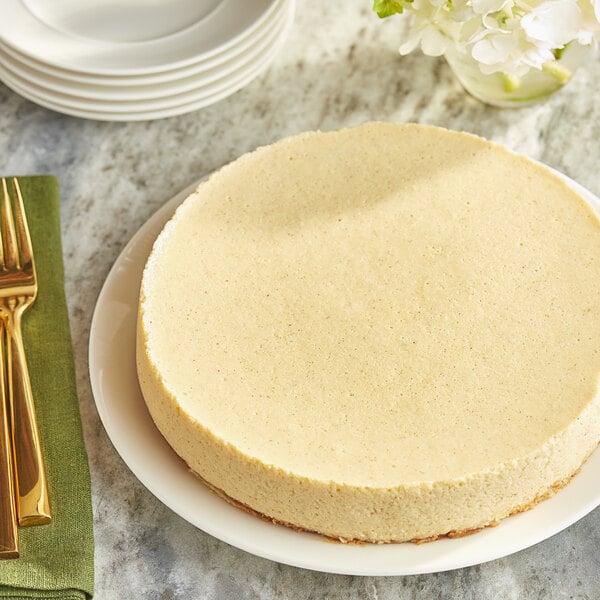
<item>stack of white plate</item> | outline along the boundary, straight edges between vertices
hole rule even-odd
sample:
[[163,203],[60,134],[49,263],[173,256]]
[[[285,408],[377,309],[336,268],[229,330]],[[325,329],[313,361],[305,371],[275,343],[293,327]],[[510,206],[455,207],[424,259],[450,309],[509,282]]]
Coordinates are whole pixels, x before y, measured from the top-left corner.
[[116,121],[150,120],[187,113],[217,102],[242,88],[263,71],[281,48],[293,20],[296,0],[85,0],[0,0],[0,79],[16,92],[38,104],[63,113],[86,118]]

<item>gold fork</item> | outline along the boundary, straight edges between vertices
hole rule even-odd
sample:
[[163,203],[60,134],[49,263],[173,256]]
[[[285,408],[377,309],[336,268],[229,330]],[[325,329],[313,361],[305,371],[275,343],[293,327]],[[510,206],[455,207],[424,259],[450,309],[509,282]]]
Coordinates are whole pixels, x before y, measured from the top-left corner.
[[19,183],[15,177],[12,181],[14,196],[14,216],[6,179],[2,178],[2,202],[0,212],[2,240],[0,247],[0,314],[6,330],[6,356],[8,391],[12,430],[13,455],[17,500],[17,511],[19,526],[48,524],[51,520],[46,477],[31,388],[21,330],[21,317],[35,299],[38,287],[32,248]]

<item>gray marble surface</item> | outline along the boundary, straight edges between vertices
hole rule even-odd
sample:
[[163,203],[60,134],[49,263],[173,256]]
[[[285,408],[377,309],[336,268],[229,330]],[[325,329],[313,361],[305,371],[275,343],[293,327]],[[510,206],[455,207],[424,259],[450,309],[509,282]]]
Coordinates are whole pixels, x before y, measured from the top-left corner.
[[247,151],[287,135],[310,129],[327,130],[371,120],[431,123],[483,135],[557,168],[600,195],[600,63],[588,64],[561,93],[540,105],[514,110],[500,110],[482,105],[464,93],[443,61],[416,54],[403,58],[398,55],[398,21],[380,21],[370,12],[370,0],[347,0],[343,3],[301,2],[289,40],[269,70],[243,90],[216,105],[188,115],[161,121],[123,124],[86,121],[54,113],[30,103],[0,84],[0,167],[4,174],[54,173],[60,177],[62,189],[62,225],[68,297],[85,439],[91,464],[96,547],[96,600],[129,599],[253,599],[258,598],[339,599],[446,598],[461,599],[600,598],[600,511],[596,511],[553,538],[511,556],[479,566],[432,575],[380,578],[327,575],[284,566],[244,553],[196,529],[161,504],[133,476],[110,443],[97,415],[90,388],[87,367],[88,334],[95,301],[110,267],[129,238],[157,208],[185,186]]

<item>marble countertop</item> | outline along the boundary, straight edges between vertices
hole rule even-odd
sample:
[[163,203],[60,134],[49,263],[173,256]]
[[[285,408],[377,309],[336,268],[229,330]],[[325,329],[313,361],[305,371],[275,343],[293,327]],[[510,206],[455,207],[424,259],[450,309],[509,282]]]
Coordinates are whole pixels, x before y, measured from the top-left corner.
[[177,118],[141,123],[104,123],[77,119],[52,112],[26,101],[0,83],[0,164],[5,174],[52,173],[60,177],[62,192],[62,226],[69,305],[85,439],[91,464],[96,548],[96,600],[113,600],[117,598],[247,600],[258,598],[339,599],[445,598],[468,599],[600,598],[600,511],[596,510],[565,531],[527,550],[483,565],[432,575],[379,578],[320,574],[277,564],[235,549],[192,527],[153,497],[129,471],[109,441],[96,412],[87,371],[88,336],[94,304],[109,269],[126,242],[155,210],[184,187],[247,151],[287,135],[310,129],[328,130],[371,120],[430,123],[482,135],[557,168],[600,196],[600,64],[596,61],[583,68],[562,92],[544,103],[527,108],[502,110],[485,106],[464,93],[443,60],[415,54],[401,58],[397,52],[399,25],[395,18],[380,22],[370,9],[371,0],[347,0],[341,9],[339,3],[301,2],[289,40],[270,68],[242,91],[206,109]]

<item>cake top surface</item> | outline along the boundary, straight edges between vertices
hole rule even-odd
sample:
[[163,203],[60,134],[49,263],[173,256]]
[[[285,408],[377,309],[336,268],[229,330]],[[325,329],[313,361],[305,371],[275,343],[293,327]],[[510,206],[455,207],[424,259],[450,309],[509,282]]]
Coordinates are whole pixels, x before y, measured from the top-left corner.
[[162,379],[165,391],[188,417],[256,460],[314,479],[372,486],[460,477],[530,453],[568,426],[596,396],[600,369],[600,223],[590,207],[564,183],[541,166],[475,136],[425,126],[373,123],[335,132],[302,134],[247,154],[211,176],[178,210],[157,240],[143,276],[140,323],[148,359]]

